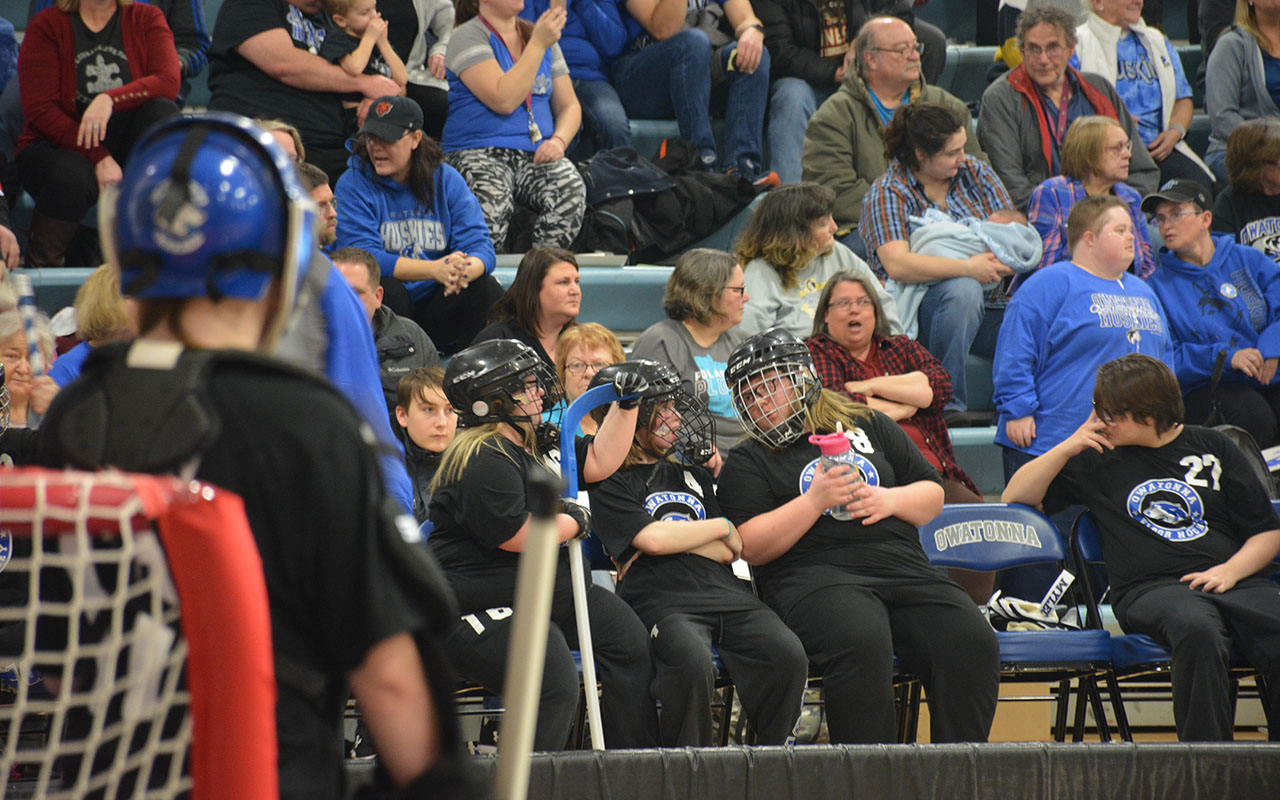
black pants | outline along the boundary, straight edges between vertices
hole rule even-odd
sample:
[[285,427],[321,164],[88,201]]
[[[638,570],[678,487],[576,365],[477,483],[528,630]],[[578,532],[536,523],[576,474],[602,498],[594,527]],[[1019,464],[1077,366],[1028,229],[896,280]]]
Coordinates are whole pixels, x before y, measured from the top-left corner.
[[1172,582],[1134,588],[1116,608],[1117,616],[1126,631],[1149,635],[1172,651],[1172,680],[1174,715],[1180,741],[1231,741],[1234,725],[1229,692],[1229,664],[1232,645],[1258,670],[1269,687],[1269,739],[1280,742],[1280,595],[1275,584],[1263,578],[1250,578],[1221,594],[1191,590],[1184,584]]
[[712,647],[716,648],[735,685],[744,708],[761,745],[784,745],[798,720],[809,664],[802,643],[769,608],[716,613],[677,613],[660,620],[650,633],[655,672],[653,694],[661,704],[659,722],[661,746],[709,746],[713,744],[710,709],[715,678]]
[[1218,187],[1212,174],[1203,168],[1190,158],[1174,149],[1163,161],[1157,162],[1160,174],[1160,180],[1161,186],[1172,180],[1190,180],[1199,184],[1207,190],[1212,198],[1217,192]]
[[[28,144],[16,157],[20,182],[34,200],[36,212],[55,220],[78,223],[98,200],[99,189],[93,163],[79,151],[59,148],[44,139]],[[160,121],[180,113],[176,104],[169,99],[156,98],[132,110],[114,112],[108,122],[104,145],[114,159],[124,168],[135,144],[147,130]]]
[[408,316],[418,323],[432,340],[441,356],[451,355],[469,346],[481,330],[486,326],[489,310],[503,292],[501,284],[491,275],[486,275],[458,293],[447,296],[440,289],[413,304]]
[[407,96],[417,102],[423,112],[424,122],[423,131],[429,136],[438,141],[442,138],[443,127],[448,113],[448,94],[447,90],[435,87],[409,83],[406,87]]
[[[593,585],[587,591],[592,640],[598,676],[603,686],[601,709],[605,744],[612,748],[639,748],[657,745],[656,710],[649,692],[652,671],[646,631],[630,607],[609,591]],[[566,746],[578,705],[580,678],[570,650],[579,647],[572,600],[566,594],[553,602],[534,742],[534,750],[560,750]],[[502,692],[511,632],[511,610],[505,608],[467,613],[444,644],[458,674],[496,693]]]
[[892,682],[892,661],[895,653],[905,668],[921,680],[928,698],[932,742],[986,742],[993,720],[999,685],[999,656],[996,635],[963,589],[940,576],[927,582],[879,586],[832,585],[816,589],[792,606],[784,621],[799,637],[823,679],[831,743],[893,743],[897,738]]
[[[1260,448],[1265,448],[1277,443],[1280,417],[1280,387],[1274,385],[1265,387],[1240,383],[1219,383],[1217,390],[1217,398],[1222,412],[1223,422],[1243,428],[1254,438]],[[1209,387],[1202,387],[1186,394],[1183,399],[1186,421],[1191,424],[1203,424],[1212,412]]]

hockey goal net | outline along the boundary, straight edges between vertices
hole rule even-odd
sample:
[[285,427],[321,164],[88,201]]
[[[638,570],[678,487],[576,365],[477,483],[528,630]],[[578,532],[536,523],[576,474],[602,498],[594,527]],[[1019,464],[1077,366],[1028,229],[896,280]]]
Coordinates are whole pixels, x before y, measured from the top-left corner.
[[238,496],[198,483],[162,477],[20,469],[0,472],[0,668],[8,664],[0,705],[0,798],[273,798],[277,796],[274,680],[268,605],[260,560]]

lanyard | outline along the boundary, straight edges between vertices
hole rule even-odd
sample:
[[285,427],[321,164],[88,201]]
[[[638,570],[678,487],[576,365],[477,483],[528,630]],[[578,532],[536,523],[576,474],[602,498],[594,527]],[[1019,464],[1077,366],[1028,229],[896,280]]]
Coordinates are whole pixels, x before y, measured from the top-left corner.
[[1056,123],[1051,129],[1051,133],[1057,147],[1061,147],[1065,135],[1067,124],[1067,109],[1069,101],[1069,80],[1065,75],[1060,99],[1058,105],[1058,110]]
[[[542,137],[534,117],[531,100],[532,94],[531,89],[526,96],[524,103],[529,119],[529,134],[532,142],[537,143]],[[503,37],[489,22],[482,14],[477,13],[477,15],[486,28],[496,36],[514,65],[515,57],[507,46]]]

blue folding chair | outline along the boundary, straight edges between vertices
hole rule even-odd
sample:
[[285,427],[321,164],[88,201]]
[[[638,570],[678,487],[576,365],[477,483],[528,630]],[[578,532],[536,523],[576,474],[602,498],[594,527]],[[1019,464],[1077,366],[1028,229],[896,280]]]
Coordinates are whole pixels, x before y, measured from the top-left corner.
[[[1041,563],[1063,564],[1066,552],[1056,526],[1038,510],[1019,504],[949,504],[932,522],[919,527],[920,542],[931,563],[937,566],[989,571]],[[1096,679],[1110,673],[1111,653],[1109,635],[1104,629],[1087,630],[1049,630],[997,632],[1002,682],[1057,682],[1054,739],[1063,742],[1072,681],[1077,681],[1093,711],[1102,742],[1111,738]],[[1083,740],[1085,723],[1084,706],[1078,705],[1072,738],[1077,741]]]

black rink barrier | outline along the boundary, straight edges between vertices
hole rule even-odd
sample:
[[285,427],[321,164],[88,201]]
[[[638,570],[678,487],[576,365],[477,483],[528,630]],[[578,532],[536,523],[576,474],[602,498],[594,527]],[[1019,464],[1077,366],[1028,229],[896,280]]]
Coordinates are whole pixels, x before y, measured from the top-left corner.
[[[531,800],[786,800],[952,800],[1002,798],[1042,798],[1056,800],[1204,800],[1226,798],[1269,800],[1280,796],[1280,744],[1080,744],[1016,743],[972,745],[806,746],[795,748],[724,748],[545,753],[533,756],[528,796]],[[348,772],[352,785],[369,781],[372,765],[352,762]],[[485,756],[475,760],[476,768],[491,772],[495,760]]]

